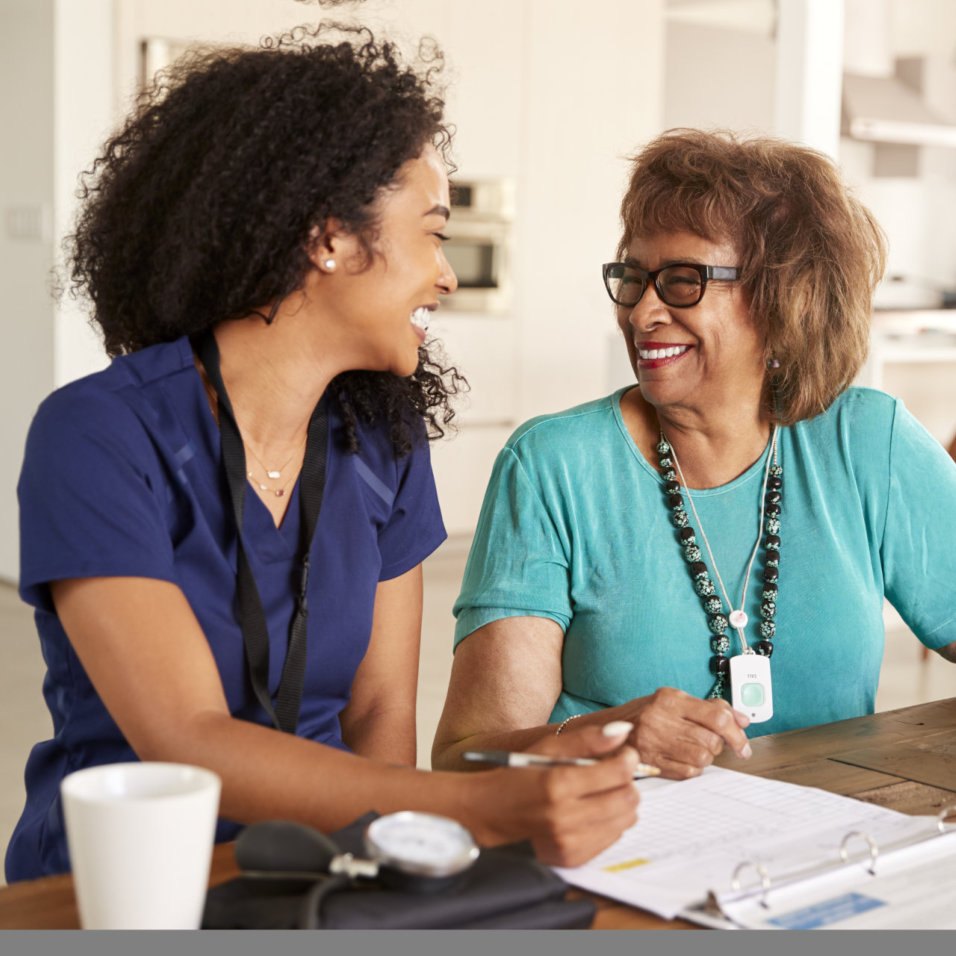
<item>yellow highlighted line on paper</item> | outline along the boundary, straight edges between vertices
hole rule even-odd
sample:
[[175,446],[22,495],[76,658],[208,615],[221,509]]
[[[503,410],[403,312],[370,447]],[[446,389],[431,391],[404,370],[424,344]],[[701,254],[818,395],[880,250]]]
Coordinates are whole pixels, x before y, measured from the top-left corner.
[[605,872],[614,873],[651,863],[651,860],[644,858],[637,858],[632,860],[622,862],[606,866],[602,868]]

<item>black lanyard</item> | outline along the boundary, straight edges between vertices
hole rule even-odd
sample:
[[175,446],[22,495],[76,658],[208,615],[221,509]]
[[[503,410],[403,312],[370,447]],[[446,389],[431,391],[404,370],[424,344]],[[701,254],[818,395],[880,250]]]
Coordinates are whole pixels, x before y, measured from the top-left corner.
[[299,546],[300,581],[294,614],[290,626],[287,650],[274,707],[268,688],[269,662],[269,633],[263,605],[242,541],[242,529],[247,479],[244,446],[221,375],[218,346],[210,330],[191,340],[217,396],[222,461],[230,492],[237,533],[237,598],[239,618],[251,684],[258,700],[276,728],[293,734],[297,726],[305,675],[307,634],[307,593],[311,546],[322,502],[326,474],[328,419],[324,398],[319,401],[309,421],[306,447],[299,482],[300,505]]

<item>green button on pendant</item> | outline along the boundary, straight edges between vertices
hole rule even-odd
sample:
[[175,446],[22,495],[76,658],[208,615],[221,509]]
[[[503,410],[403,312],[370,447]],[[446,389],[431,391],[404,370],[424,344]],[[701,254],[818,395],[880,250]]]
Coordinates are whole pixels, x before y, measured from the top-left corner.
[[744,683],[741,688],[741,700],[744,705],[753,707],[762,705],[764,702],[764,692],[763,685],[759,683]]

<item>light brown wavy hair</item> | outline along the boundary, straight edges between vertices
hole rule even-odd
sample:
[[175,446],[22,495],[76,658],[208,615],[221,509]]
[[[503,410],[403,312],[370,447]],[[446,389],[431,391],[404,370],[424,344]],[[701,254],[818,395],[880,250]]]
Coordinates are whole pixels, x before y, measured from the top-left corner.
[[686,230],[714,242],[730,241],[738,252],[740,280],[759,331],[764,335],[768,357],[779,361],[779,368],[768,370],[766,397],[770,418],[784,426],[821,414],[850,385],[862,366],[868,350],[872,293],[885,268],[886,242],[884,233],[869,210],[851,194],[833,160],[809,148],[773,138],[745,138],[730,132],[675,129],[662,134],[634,156],[629,185],[621,206],[623,233],[617,249],[621,259],[635,238]]

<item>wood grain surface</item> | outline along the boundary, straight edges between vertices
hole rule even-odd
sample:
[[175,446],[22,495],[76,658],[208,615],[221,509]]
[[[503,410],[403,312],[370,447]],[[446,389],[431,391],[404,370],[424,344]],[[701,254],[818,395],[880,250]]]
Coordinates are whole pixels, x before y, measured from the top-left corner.
[[[956,698],[954,698],[752,740],[753,756],[745,761],[725,753],[716,762],[719,766],[802,785],[817,787],[911,814],[935,814],[956,802]],[[71,875],[65,874],[0,887],[0,929],[74,929],[79,927]],[[632,907],[592,895],[598,907],[593,929],[686,929],[695,927],[681,920],[667,921]],[[214,848],[209,885],[217,885],[238,874],[230,844],[220,844]],[[573,896],[590,895],[572,889]]]

